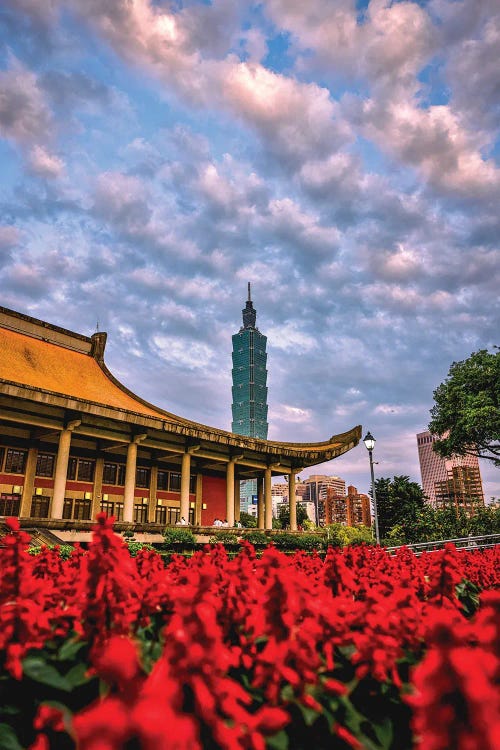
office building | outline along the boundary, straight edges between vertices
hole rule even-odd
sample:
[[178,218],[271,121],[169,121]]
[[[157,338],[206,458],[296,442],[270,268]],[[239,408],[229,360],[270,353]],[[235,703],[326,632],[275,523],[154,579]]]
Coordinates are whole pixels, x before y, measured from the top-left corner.
[[250,283],[248,283],[248,298],[245,307],[242,311],[243,323],[238,332],[232,336],[232,431],[237,434],[258,438],[266,440],[268,435],[267,376],[267,354],[266,350],[267,338],[256,328],[256,311],[252,304]]
[[328,487],[325,505],[325,520],[326,524],[335,523],[351,526],[363,525],[371,528],[371,519],[370,500],[369,496],[358,492],[356,487],[349,485],[347,489],[347,494],[342,495],[338,494],[333,487]]
[[304,495],[304,500],[313,503],[316,510],[316,521],[317,525],[324,525],[326,522],[326,502],[328,489],[333,490],[336,495],[345,496],[346,492],[346,484],[344,480],[337,476],[319,475],[312,474],[304,482],[307,489]]
[[484,497],[478,457],[473,455],[460,456],[456,455],[449,458],[443,458],[433,451],[433,444],[437,438],[427,431],[417,434],[417,442],[423,490],[429,502],[437,508],[453,507],[457,509],[462,509],[470,515],[475,513],[477,509],[484,506]]

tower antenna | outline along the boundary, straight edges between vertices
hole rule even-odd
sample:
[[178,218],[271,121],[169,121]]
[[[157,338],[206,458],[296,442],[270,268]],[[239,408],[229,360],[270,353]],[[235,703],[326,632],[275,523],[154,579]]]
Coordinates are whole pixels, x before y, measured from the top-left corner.
[[248,282],[248,300],[250,303],[251,299],[251,284],[252,283]]

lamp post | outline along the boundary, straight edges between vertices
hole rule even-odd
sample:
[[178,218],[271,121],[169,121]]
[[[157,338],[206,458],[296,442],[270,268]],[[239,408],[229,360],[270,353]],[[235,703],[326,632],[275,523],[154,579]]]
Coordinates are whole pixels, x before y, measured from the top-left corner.
[[363,440],[364,443],[369,453],[370,467],[371,472],[372,492],[374,513],[375,527],[376,543],[380,544],[378,521],[376,493],[374,477],[373,458],[372,452],[376,441],[369,431]]

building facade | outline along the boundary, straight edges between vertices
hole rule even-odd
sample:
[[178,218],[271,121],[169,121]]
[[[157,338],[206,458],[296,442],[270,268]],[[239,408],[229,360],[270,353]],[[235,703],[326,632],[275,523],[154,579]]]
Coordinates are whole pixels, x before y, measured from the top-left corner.
[[326,522],[326,507],[327,493],[329,489],[333,490],[336,495],[345,496],[346,492],[346,485],[345,480],[337,476],[319,475],[314,474],[306,478],[304,482],[306,489],[304,496],[304,500],[313,503],[316,510],[316,525],[324,525]]
[[291,520],[295,511],[295,476],[301,469],[325,462],[355,447],[361,436],[361,426],[317,444],[279,443],[235,434],[190,421],[155,406],[130,391],[115,378],[103,362],[107,335],[101,332],[88,337],[4,308],[0,308],[0,516],[19,516],[24,527],[46,527],[63,540],[86,540],[97,512],[104,511],[129,527],[157,531],[183,517],[197,525],[210,525],[215,517],[226,518],[232,527],[239,516],[239,481],[249,479],[259,480],[260,528],[272,528],[271,476],[289,476]]
[[427,431],[417,434],[417,442],[422,483],[424,493],[431,504],[438,508],[452,507],[465,510],[468,514],[472,514],[480,507],[484,507],[484,495],[478,457],[473,455],[460,456],[456,455],[446,459],[438,455],[433,449],[433,444],[437,438]]
[[356,487],[349,485],[347,489],[347,494],[342,495],[337,493],[333,487],[328,487],[325,508],[325,521],[327,524],[334,523],[351,526],[362,525],[371,528],[371,520],[370,499],[368,495],[359,493]]
[[263,439],[267,439],[268,432],[267,379],[267,338],[256,328],[256,311],[252,305],[250,283],[248,283],[248,298],[245,307],[242,311],[243,323],[238,332],[232,336],[232,431],[237,434]]
[[[267,338],[256,328],[256,314],[251,297],[251,286],[248,282],[248,298],[242,313],[243,324],[238,332],[232,336],[232,431],[237,434],[266,439],[268,434],[267,377]],[[256,516],[258,508],[258,489],[257,480],[246,480],[241,483],[240,490],[241,510]]]

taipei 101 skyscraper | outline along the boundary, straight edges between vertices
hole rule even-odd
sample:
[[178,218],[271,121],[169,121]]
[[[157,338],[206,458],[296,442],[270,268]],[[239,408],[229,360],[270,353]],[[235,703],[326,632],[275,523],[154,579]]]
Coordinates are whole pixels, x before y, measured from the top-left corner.
[[267,379],[267,355],[266,351],[267,339],[256,327],[256,314],[251,297],[250,283],[248,283],[248,297],[245,308],[242,310],[243,324],[237,333],[232,336],[232,432],[246,436],[267,439],[268,432]]

